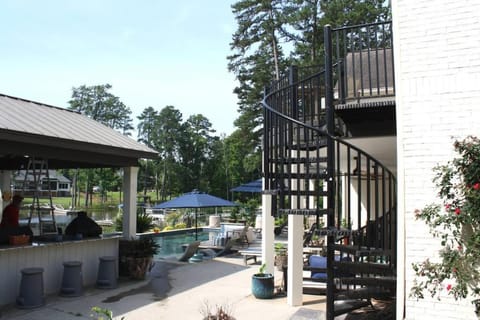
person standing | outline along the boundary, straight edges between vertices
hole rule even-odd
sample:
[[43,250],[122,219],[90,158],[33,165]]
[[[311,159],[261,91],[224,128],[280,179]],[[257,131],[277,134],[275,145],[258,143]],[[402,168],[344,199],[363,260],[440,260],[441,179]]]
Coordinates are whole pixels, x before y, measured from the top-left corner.
[[19,213],[21,204],[24,198],[22,196],[18,195],[14,195],[10,204],[6,206],[4,210],[3,211],[2,218],[0,223],[0,227],[5,228],[15,228],[19,227]]

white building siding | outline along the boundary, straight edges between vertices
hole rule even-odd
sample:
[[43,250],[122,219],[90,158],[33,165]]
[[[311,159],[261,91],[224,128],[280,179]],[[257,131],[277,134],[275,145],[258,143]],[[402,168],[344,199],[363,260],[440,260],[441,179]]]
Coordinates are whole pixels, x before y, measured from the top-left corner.
[[[461,139],[468,135],[480,136],[480,1],[422,0],[397,0],[392,3],[394,30],[395,64],[397,92],[398,172],[399,186],[399,260],[405,263],[399,266],[399,294],[405,294],[405,319],[476,319],[469,301],[458,302],[451,298],[416,300],[409,297],[410,290],[414,276],[411,264],[433,256],[437,249],[438,239],[432,239],[424,222],[414,220],[414,210],[434,201],[438,201],[432,179],[432,168],[451,159],[453,155],[453,137]],[[403,300],[400,295],[397,314],[402,314]],[[406,285],[402,291],[403,279]]]
[[97,238],[85,239],[81,241],[66,241],[59,243],[55,242],[32,246],[4,247],[0,248],[0,282],[2,285],[2,290],[0,290],[0,306],[6,306],[14,303],[19,294],[19,290],[21,281],[21,270],[25,268],[39,267],[44,269],[43,275],[44,291],[45,295],[58,294],[60,290],[64,267],[62,262],[71,261],[82,261],[82,269],[83,285],[86,287],[92,287],[96,282],[99,262],[99,257],[106,256],[118,256],[118,247],[119,237],[106,238]]

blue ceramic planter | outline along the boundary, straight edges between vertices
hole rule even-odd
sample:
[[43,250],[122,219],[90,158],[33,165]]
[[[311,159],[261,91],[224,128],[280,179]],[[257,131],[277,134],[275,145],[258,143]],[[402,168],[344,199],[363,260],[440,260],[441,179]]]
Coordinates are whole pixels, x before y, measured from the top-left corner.
[[254,274],[252,277],[252,293],[256,298],[261,299],[269,299],[273,298],[274,294],[274,278],[272,274]]

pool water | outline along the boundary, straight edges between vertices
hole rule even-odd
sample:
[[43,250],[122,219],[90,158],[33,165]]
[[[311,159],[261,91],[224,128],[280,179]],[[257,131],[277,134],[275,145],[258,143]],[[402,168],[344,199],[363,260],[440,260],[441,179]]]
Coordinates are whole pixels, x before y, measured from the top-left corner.
[[[173,257],[178,258],[182,255],[184,250],[182,247],[183,244],[187,244],[191,242],[195,241],[195,233],[189,232],[190,233],[175,234],[164,236],[158,235],[154,236],[155,241],[160,245],[160,249],[158,254],[154,256],[154,259],[162,259],[169,258]],[[197,236],[199,241],[204,241],[209,240],[209,232],[199,231]]]

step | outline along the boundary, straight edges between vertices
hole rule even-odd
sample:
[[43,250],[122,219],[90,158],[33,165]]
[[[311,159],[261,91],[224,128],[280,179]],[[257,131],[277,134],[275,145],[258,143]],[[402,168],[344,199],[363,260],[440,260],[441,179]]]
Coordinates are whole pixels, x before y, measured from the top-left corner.
[[[357,257],[368,256],[391,256],[392,252],[391,250],[363,246],[349,245],[338,244],[334,244],[333,247],[334,250],[353,255]],[[356,231],[351,231],[354,232]]]
[[264,190],[263,189],[262,194],[267,195],[281,195],[279,194],[287,195],[289,194],[293,196],[313,196],[324,197],[328,196],[328,192],[326,191],[320,190],[316,191],[300,190],[285,190],[281,191],[280,189],[273,189],[271,190]]
[[286,148],[291,150],[308,151],[318,150],[318,149],[327,147],[327,140],[326,138],[322,138],[320,142],[318,144],[311,142],[307,144],[301,140],[300,139],[300,144],[295,142],[285,146]]
[[374,287],[379,287],[392,289],[396,287],[396,277],[392,276],[386,276],[384,277],[381,276],[377,277],[351,277],[341,278],[341,283],[347,285],[356,285]]
[[311,171],[313,172],[305,173],[284,172],[276,172],[274,177],[278,180],[287,179],[306,179],[304,180],[311,179],[326,179],[328,176],[326,172],[318,172]]
[[277,195],[281,192],[280,191],[279,189],[272,189],[268,190],[262,190],[262,194],[265,195]]
[[322,215],[326,215],[328,214],[328,210],[326,209],[278,209],[279,213],[281,213],[291,215],[305,215],[303,216],[312,215],[317,215],[315,214]]
[[340,261],[334,261],[333,264],[336,269],[341,273],[348,274],[373,274],[386,276],[390,276],[394,274],[394,270],[392,268],[389,264],[378,263],[372,262],[362,262]]
[[334,306],[334,316],[337,316],[348,313],[351,311],[356,310],[370,305],[372,304],[368,301],[356,300],[344,300],[340,301],[335,301]]
[[[270,162],[273,162],[279,164],[303,164],[322,163],[326,163],[327,161],[327,157],[301,157],[297,158],[295,157],[293,158],[289,158],[271,159]],[[323,168],[321,169],[325,169],[327,168]]]
[[385,299],[390,298],[396,294],[390,290],[379,288],[362,287],[362,288],[346,290],[340,292],[335,294],[335,301],[346,300],[353,300],[370,299],[374,298],[375,299]]

